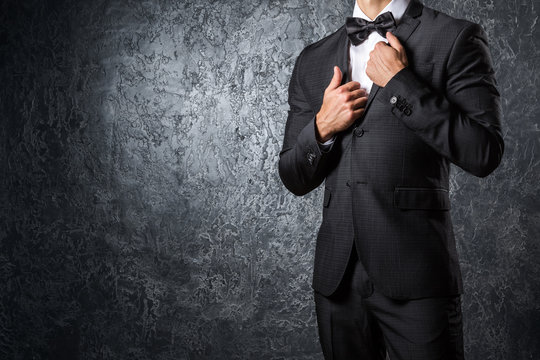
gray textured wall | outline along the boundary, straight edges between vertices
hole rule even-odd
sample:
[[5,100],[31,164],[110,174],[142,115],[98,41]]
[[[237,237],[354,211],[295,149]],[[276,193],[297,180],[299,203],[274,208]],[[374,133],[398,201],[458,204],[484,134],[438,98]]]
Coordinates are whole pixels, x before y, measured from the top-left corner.
[[[276,164],[285,124],[287,87],[294,60],[304,46],[337,29],[352,10],[353,0],[335,2],[298,0],[212,1],[42,1],[3,1],[0,6],[0,341],[0,359],[321,359],[310,286],[315,234],[320,219],[321,191],[297,199],[280,184]],[[501,0],[425,1],[425,5],[481,23],[488,33],[504,108],[505,157],[499,169],[487,179],[478,179],[455,168],[452,183],[453,214],[465,285],[464,305],[466,349],[470,359],[540,359],[540,270],[539,137],[540,33],[538,0],[514,2]]]

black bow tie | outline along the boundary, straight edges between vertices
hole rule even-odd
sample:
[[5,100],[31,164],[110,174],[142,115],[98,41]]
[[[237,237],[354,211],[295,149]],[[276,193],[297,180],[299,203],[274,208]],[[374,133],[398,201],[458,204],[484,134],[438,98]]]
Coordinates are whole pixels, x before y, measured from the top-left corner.
[[354,46],[361,44],[373,31],[377,31],[381,36],[386,37],[386,32],[395,30],[396,26],[395,20],[391,12],[388,11],[376,17],[375,21],[368,21],[364,19],[355,17],[348,17],[346,21],[346,28],[348,36],[353,44]]

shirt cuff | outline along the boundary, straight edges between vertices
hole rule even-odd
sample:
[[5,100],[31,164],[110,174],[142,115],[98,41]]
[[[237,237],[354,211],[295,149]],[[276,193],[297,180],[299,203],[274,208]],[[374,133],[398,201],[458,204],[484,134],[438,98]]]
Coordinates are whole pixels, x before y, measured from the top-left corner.
[[326,152],[330,151],[331,148],[333,143],[334,143],[336,137],[335,134],[332,138],[323,143],[322,143],[318,141],[317,142],[321,151],[322,152]]

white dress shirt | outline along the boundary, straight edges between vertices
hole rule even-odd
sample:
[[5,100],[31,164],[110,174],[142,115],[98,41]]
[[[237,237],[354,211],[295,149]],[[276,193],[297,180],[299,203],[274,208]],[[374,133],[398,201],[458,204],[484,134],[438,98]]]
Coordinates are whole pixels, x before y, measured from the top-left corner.
[[[376,43],[380,41],[388,42],[386,38],[382,36],[377,32],[373,31],[364,42],[356,46],[351,44],[349,48],[349,56],[350,60],[349,73],[351,79],[360,83],[361,88],[365,88],[369,95],[373,83],[366,73],[366,68],[369,58],[369,54],[373,49]],[[391,12],[396,22],[396,25],[399,24],[402,17],[410,1],[411,0],[392,0],[386,7],[381,10],[377,16],[387,11]],[[354,17],[358,17],[370,21],[374,20],[365,15],[356,1],[353,16]]]
[[[380,41],[388,42],[386,38],[382,36],[377,32],[373,31],[366,40],[356,46],[350,43],[349,52],[349,80],[360,82],[360,87],[366,90],[368,94],[370,93],[373,83],[366,73],[366,68],[369,58],[369,54],[373,49],[376,43]],[[411,0],[391,0],[391,2],[377,14],[377,16],[385,12],[390,11],[398,25],[400,21],[410,1]],[[358,17],[370,21],[375,20],[369,18],[359,7],[356,0],[355,2],[353,17]],[[335,139],[335,136],[324,143],[318,143],[323,152],[330,150],[331,146]]]

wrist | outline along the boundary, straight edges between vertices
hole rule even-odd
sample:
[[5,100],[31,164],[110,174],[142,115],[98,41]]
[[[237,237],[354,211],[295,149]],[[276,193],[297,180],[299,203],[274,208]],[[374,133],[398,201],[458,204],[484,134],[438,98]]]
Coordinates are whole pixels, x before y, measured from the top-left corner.
[[402,65],[400,66],[396,66],[393,70],[389,72],[389,77],[387,77],[386,82],[385,81],[381,87],[383,87],[384,88],[398,73],[406,67],[407,66]]
[[400,62],[398,66],[396,66],[395,70],[392,72],[394,73],[392,77],[394,76],[406,67],[407,67],[407,64],[405,64],[401,62]]
[[322,118],[318,113],[315,120],[315,131],[317,142],[318,140],[321,144],[331,139],[334,135],[332,131],[326,126],[325,122],[320,119]]

